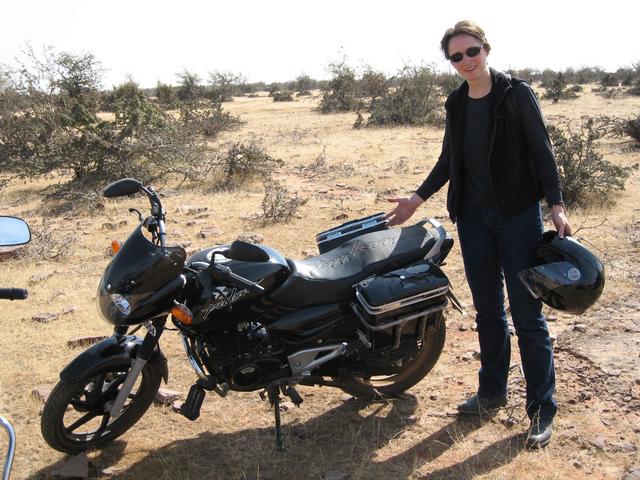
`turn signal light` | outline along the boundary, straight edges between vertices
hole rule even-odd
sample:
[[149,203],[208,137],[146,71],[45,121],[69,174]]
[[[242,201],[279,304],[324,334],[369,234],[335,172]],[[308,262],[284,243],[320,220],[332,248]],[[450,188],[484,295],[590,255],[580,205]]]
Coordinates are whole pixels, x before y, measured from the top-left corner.
[[112,240],[111,243],[111,249],[112,255],[114,255],[120,250],[121,246],[121,242],[117,240]]
[[180,304],[176,304],[170,311],[172,317],[179,321],[181,323],[185,325],[191,325],[193,321],[193,315],[189,308],[184,305]]

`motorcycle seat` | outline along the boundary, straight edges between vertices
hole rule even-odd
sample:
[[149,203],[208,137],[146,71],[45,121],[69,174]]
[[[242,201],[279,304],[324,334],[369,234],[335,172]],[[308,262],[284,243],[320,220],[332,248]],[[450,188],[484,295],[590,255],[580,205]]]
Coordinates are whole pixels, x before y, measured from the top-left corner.
[[444,228],[435,222],[422,221],[412,226],[389,229],[365,234],[350,240],[328,252],[305,260],[287,260],[292,273],[269,297],[274,302],[285,306],[297,308],[347,301],[353,297],[353,285],[370,276],[387,272],[407,265],[415,261],[438,254],[446,235]]

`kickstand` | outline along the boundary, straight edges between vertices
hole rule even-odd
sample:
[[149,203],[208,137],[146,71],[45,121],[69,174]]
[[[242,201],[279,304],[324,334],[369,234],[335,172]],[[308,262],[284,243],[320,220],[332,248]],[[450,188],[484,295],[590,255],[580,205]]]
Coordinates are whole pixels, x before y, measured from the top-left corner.
[[285,450],[285,447],[282,438],[281,420],[280,405],[280,386],[276,384],[274,385],[270,385],[267,390],[269,401],[274,409],[275,419],[275,423],[276,445],[278,450],[281,451]]

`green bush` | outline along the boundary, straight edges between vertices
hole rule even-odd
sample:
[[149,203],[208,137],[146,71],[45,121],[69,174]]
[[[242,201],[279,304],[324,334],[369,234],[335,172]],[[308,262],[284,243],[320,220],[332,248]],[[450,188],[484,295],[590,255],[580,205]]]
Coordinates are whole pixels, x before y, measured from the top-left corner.
[[384,73],[373,70],[371,67],[367,66],[364,72],[358,82],[357,89],[358,87],[358,96],[369,100],[369,105],[373,104],[376,100],[385,95],[389,87],[387,78]]
[[354,111],[362,104],[357,98],[357,84],[354,70],[347,64],[344,58],[341,62],[330,63],[328,70],[332,78],[322,87],[322,97],[317,110],[323,113]]
[[186,178],[199,179],[199,172],[208,167],[204,152],[209,148],[205,137],[212,134],[210,125],[215,124],[215,132],[234,124],[235,119],[224,114],[219,107],[195,111],[203,117],[194,121],[193,116],[176,118],[163,112],[159,106],[149,100],[135,82],[128,81],[109,92],[109,106],[116,118],[112,121],[99,121],[95,114],[98,105],[100,76],[99,64],[90,54],[79,57],[47,51],[42,59],[32,53],[12,75],[2,94],[2,114],[0,118],[0,170],[4,178],[11,177],[30,178],[54,173],[71,176],[70,190],[99,185],[126,176],[134,176],[146,182],[171,174],[179,174]]
[[387,90],[384,95],[371,104],[371,114],[367,122],[367,126],[428,125],[434,125],[441,126],[444,121],[443,103],[440,92],[435,71],[429,67],[404,66],[392,80],[393,87]]
[[441,73],[437,75],[437,84],[441,90],[441,93],[445,96],[447,96],[460,86],[462,82],[461,78],[456,75],[448,73]]
[[626,167],[616,165],[605,159],[598,150],[599,140],[612,132],[610,119],[603,117],[588,117],[577,131],[567,124],[562,127],[550,125],[549,130],[550,137],[553,144],[558,165],[564,200],[569,205],[578,205],[582,206],[594,203],[603,203],[610,200],[613,192],[624,190],[625,183],[632,171],[637,169],[638,165]]
[[314,80],[309,76],[305,74],[301,74],[296,78],[295,83],[295,90],[298,96],[305,96],[311,94],[311,90],[314,86]]
[[197,74],[184,70],[183,72],[177,75],[179,79],[178,86],[176,92],[178,100],[185,102],[198,100],[204,97],[204,88],[200,83],[200,78]]
[[282,91],[278,92],[274,92],[273,96],[273,101],[276,102],[287,102],[294,101],[293,94],[292,92],[288,91]]
[[546,86],[546,91],[542,98],[553,100],[551,101],[556,104],[559,100],[567,100],[577,98],[577,94],[569,88],[562,72],[560,72],[554,79],[545,81],[542,86]]
[[635,118],[631,118],[620,121],[618,129],[618,133],[622,136],[629,136],[634,140],[637,147],[640,147],[640,114]]
[[177,107],[177,97],[175,88],[170,85],[158,82],[156,88],[156,92],[155,92],[158,104],[162,106],[165,109],[172,109]]
[[235,74],[231,72],[216,71],[210,73],[211,86],[206,91],[206,97],[216,103],[233,101],[234,94],[240,94],[243,88],[242,86],[246,83],[241,74]]
[[180,120],[190,135],[201,135],[210,139],[215,138],[221,131],[228,130],[233,130],[244,123],[238,118],[223,110],[221,103],[207,100],[198,101],[184,102],[180,104]]
[[608,73],[601,78],[599,83],[603,87],[616,87],[619,85],[619,81],[616,77],[615,75]]

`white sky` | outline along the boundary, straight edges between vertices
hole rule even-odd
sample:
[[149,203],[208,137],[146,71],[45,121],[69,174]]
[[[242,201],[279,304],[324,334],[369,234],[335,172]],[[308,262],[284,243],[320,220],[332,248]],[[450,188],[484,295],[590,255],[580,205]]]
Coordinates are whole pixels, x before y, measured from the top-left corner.
[[122,0],[97,1],[87,0],[10,0],[3,4],[0,28],[0,63],[11,64],[27,40],[37,51],[46,45],[71,53],[91,52],[106,69],[103,85],[106,89],[123,82],[128,74],[145,88],[155,86],[156,82],[176,83],[176,73],[187,69],[206,79],[213,70],[240,72],[250,81],[286,81],[305,73],[315,78],[327,78],[326,65],[346,54],[350,65],[357,68],[365,63],[389,75],[405,64],[433,63],[442,71],[450,68],[439,52],[439,41],[445,30],[460,19],[473,19],[483,27],[492,46],[489,63],[497,69],[532,67],[563,70],[569,67],[599,66],[609,71],[640,61],[640,39],[638,32],[640,0],[610,0],[599,2],[583,0],[487,1],[347,0],[274,0],[270,1]]

